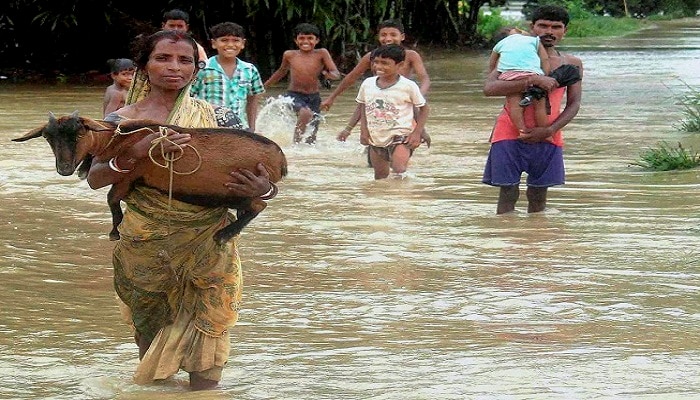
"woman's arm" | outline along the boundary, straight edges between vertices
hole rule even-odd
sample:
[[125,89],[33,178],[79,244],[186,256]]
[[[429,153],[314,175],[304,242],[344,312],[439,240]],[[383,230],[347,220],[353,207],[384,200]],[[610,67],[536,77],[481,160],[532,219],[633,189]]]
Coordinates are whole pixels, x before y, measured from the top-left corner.
[[[110,160],[103,162],[98,162],[94,159],[87,176],[88,185],[93,189],[97,189],[120,182],[128,177],[139,161],[147,157],[151,144],[152,140],[158,137],[159,133],[153,133],[148,135]],[[190,141],[191,138],[189,134],[176,133],[175,131],[169,130],[169,141],[164,146],[165,152],[176,151],[184,144]]]

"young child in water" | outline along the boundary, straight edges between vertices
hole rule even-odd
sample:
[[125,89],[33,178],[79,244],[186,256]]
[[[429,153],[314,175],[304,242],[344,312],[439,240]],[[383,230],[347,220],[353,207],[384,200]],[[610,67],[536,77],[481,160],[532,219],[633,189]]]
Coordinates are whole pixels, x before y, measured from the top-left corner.
[[361,132],[360,143],[368,146],[370,159],[375,179],[386,179],[392,171],[395,177],[402,177],[408,166],[409,160],[413,152],[421,144],[421,134],[425,127],[429,108],[425,99],[416,83],[400,74],[406,59],[406,51],[401,45],[392,44],[379,47],[372,52],[372,66],[375,76],[367,78],[361,85],[355,101],[362,106],[360,113]]
[[[496,68],[500,73],[498,80],[515,80],[524,79],[532,75],[545,75],[549,73],[549,60],[546,50],[537,36],[531,36],[526,32],[514,27],[501,28],[497,37],[503,37],[493,48],[489,62],[489,72]],[[526,99],[521,95],[506,96],[506,106],[511,120],[520,132],[524,132],[526,128],[523,115],[523,107],[534,104],[537,126],[548,126],[548,122],[545,101],[541,99]]]
[[110,73],[113,83],[106,89],[103,101],[103,116],[104,116],[124,106],[127,93],[132,81],[134,73],[136,68],[134,62],[130,59],[122,58],[112,59],[107,61],[110,68]]

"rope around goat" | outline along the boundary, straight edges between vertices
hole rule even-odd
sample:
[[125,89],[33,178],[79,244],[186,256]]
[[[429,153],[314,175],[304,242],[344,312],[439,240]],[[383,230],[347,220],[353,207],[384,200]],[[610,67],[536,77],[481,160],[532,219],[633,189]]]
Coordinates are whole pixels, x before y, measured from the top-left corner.
[[[148,153],[151,160],[154,164],[163,168],[167,168],[169,172],[168,205],[168,234],[171,229],[171,212],[174,175],[187,175],[195,173],[202,166],[202,157],[196,148],[188,144],[181,145],[174,142],[167,137],[168,128],[164,126],[159,126],[159,132],[160,136],[151,141],[151,146]],[[174,162],[182,158],[186,147],[192,148],[196,155],[198,160],[197,166],[191,172],[179,172],[174,170]],[[161,156],[165,161],[164,165],[157,162],[153,154],[154,149],[160,145]],[[165,152],[164,147],[167,143],[175,145],[178,150],[171,152]]]

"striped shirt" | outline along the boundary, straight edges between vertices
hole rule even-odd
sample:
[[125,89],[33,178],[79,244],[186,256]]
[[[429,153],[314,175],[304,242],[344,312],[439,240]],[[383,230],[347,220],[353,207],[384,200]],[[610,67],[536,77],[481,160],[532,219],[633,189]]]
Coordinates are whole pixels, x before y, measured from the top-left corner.
[[237,59],[236,68],[232,77],[227,76],[217,59],[216,55],[207,60],[207,66],[199,71],[191,87],[190,93],[193,97],[202,99],[214,105],[229,107],[240,119],[245,127],[249,127],[246,110],[248,96],[264,93],[265,91],[258,69],[253,64]]

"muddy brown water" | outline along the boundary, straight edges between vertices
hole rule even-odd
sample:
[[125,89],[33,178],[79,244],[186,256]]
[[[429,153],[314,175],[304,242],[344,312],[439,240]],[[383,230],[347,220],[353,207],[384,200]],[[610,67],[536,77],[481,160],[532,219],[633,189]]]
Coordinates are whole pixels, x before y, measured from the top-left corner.
[[13,85],[0,83],[0,331],[0,398],[17,399],[528,399],[632,399],[700,398],[700,266],[698,225],[700,170],[649,173],[631,165],[642,150],[664,140],[700,149],[700,136],[676,131],[673,126],[682,116],[673,96],[700,82],[700,25],[697,20],[686,20],[611,39],[564,40],[564,48],[583,59],[585,71],[583,106],[577,118],[565,129],[567,185],[551,189],[548,212],[528,216],[521,201],[515,214],[495,216],[496,189],[480,184],[490,128],[503,99],[483,97],[480,91],[487,59],[486,53],[436,52],[424,55],[433,81],[429,129],[435,145],[415,152],[407,179],[375,182],[365,163],[357,132],[343,145],[333,139],[352,111],[354,93],[347,91],[325,117],[317,146],[292,146],[286,131],[272,133],[288,155],[291,169],[276,200],[243,231],[241,246],[245,282],[244,307],[238,324],[232,331],[232,352],[219,389],[203,393],[188,392],[184,373],[158,385],[139,387],[130,381],[137,362],[137,350],[118,312],[112,287],[110,221],[104,190],[94,191],[76,177],[62,177],[56,174],[50,149],[42,138],[18,144],[9,140],[47,121],[47,111],[99,117],[103,87]]

